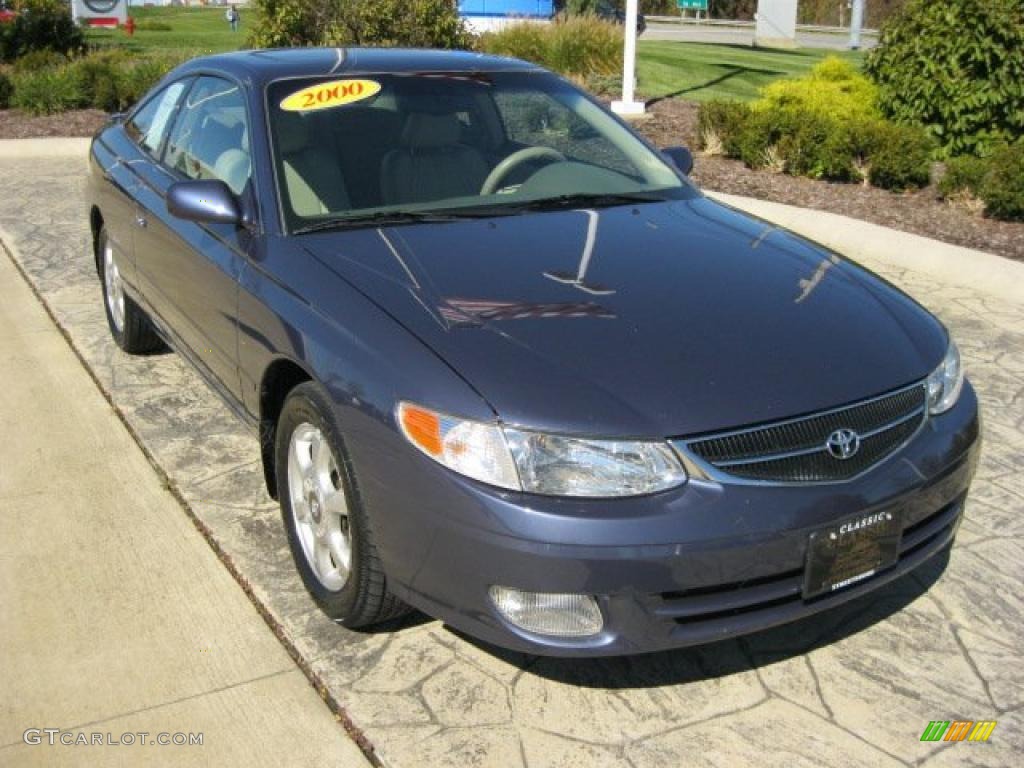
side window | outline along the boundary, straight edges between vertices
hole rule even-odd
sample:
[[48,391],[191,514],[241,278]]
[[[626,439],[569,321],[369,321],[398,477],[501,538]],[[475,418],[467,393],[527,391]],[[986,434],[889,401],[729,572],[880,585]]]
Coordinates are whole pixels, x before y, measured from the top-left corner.
[[176,81],[154,96],[132,115],[125,125],[125,132],[150,154],[156,157],[165,135],[175,108],[185,88],[185,81]]
[[248,122],[243,95],[236,84],[217,77],[200,77],[196,81],[179,110],[179,115],[169,138],[164,159],[165,164],[191,179],[218,179],[225,182],[235,194],[241,194],[251,175]]
[[636,167],[610,142],[600,136],[571,110],[545,93],[534,91],[499,90],[495,95],[495,104],[503,121],[507,138],[511,141],[528,147],[537,146],[549,147],[560,152],[570,159],[632,176],[638,175]]

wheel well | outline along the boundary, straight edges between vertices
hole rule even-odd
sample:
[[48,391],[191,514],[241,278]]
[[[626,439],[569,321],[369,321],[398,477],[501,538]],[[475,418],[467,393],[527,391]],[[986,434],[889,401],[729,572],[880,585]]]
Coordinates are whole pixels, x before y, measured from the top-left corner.
[[297,364],[289,360],[279,360],[271,364],[264,374],[260,389],[260,418],[259,429],[261,453],[265,479],[269,495],[274,499],[278,499],[275,465],[275,447],[277,422],[288,394],[298,385],[311,380],[310,376]]
[[99,233],[104,223],[102,215],[97,206],[93,206],[90,211],[90,226],[92,237],[92,244],[94,256],[96,264],[97,272],[99,272],[100,266],[98,248],[98,241]]

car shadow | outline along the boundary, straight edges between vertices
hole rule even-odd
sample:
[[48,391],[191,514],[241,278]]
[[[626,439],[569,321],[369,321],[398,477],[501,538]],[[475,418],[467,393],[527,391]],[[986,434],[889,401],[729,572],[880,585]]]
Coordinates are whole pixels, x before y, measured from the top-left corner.
[[520,667],[524,672],[567,685],[619,690],[649,688],[698,682],[753,670],[828,646],[860,632],[904,609],[929,590],[948,566],[950,548],[947,547],[912,572],[850,602],[789,624],[748,635],[701,646],[634,656],[579,659],[531,656],[499,648],[449,628],[450,632],[507,663]]

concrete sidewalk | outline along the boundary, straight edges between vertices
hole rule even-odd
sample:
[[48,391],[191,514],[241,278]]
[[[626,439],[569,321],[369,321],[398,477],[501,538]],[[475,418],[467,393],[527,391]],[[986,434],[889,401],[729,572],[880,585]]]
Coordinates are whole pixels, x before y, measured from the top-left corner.
[[[317,765],[358,766],[369,765],[164,485],[8,258],[0,251],[0,524],[0,754],[0,765],[139,765],[188,764],[267,766]],[[119,741],[135,738],[132,746],[53,745],[23,743],[25,730],[50,728]],[[202,745],[150,745],[162,733],[202,733]]]

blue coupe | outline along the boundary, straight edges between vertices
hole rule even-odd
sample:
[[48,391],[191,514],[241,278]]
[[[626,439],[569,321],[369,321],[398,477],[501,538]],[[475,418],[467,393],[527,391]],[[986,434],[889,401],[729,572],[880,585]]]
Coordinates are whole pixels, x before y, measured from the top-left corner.
[[90,151],[89,216],[110,331],[126,353],[177,349],[258,435],[269,495],[279,499],[296,567],[311,596],[327,615],[349,628],[379,624],[415,607],[491,644],[549,656],[629,654],[703,643],[791,621],[870,592],[948,549],[958,528],[980,448],[978,404],[948,333],[932,315],[881,278],[814,243],[706,198],[687,178],[693,158],[681,147],[659,151],[567,80],[522,61],[457,52],[371,49],[250,50],[196,59],[174,70],[134,108],[98,132]]

